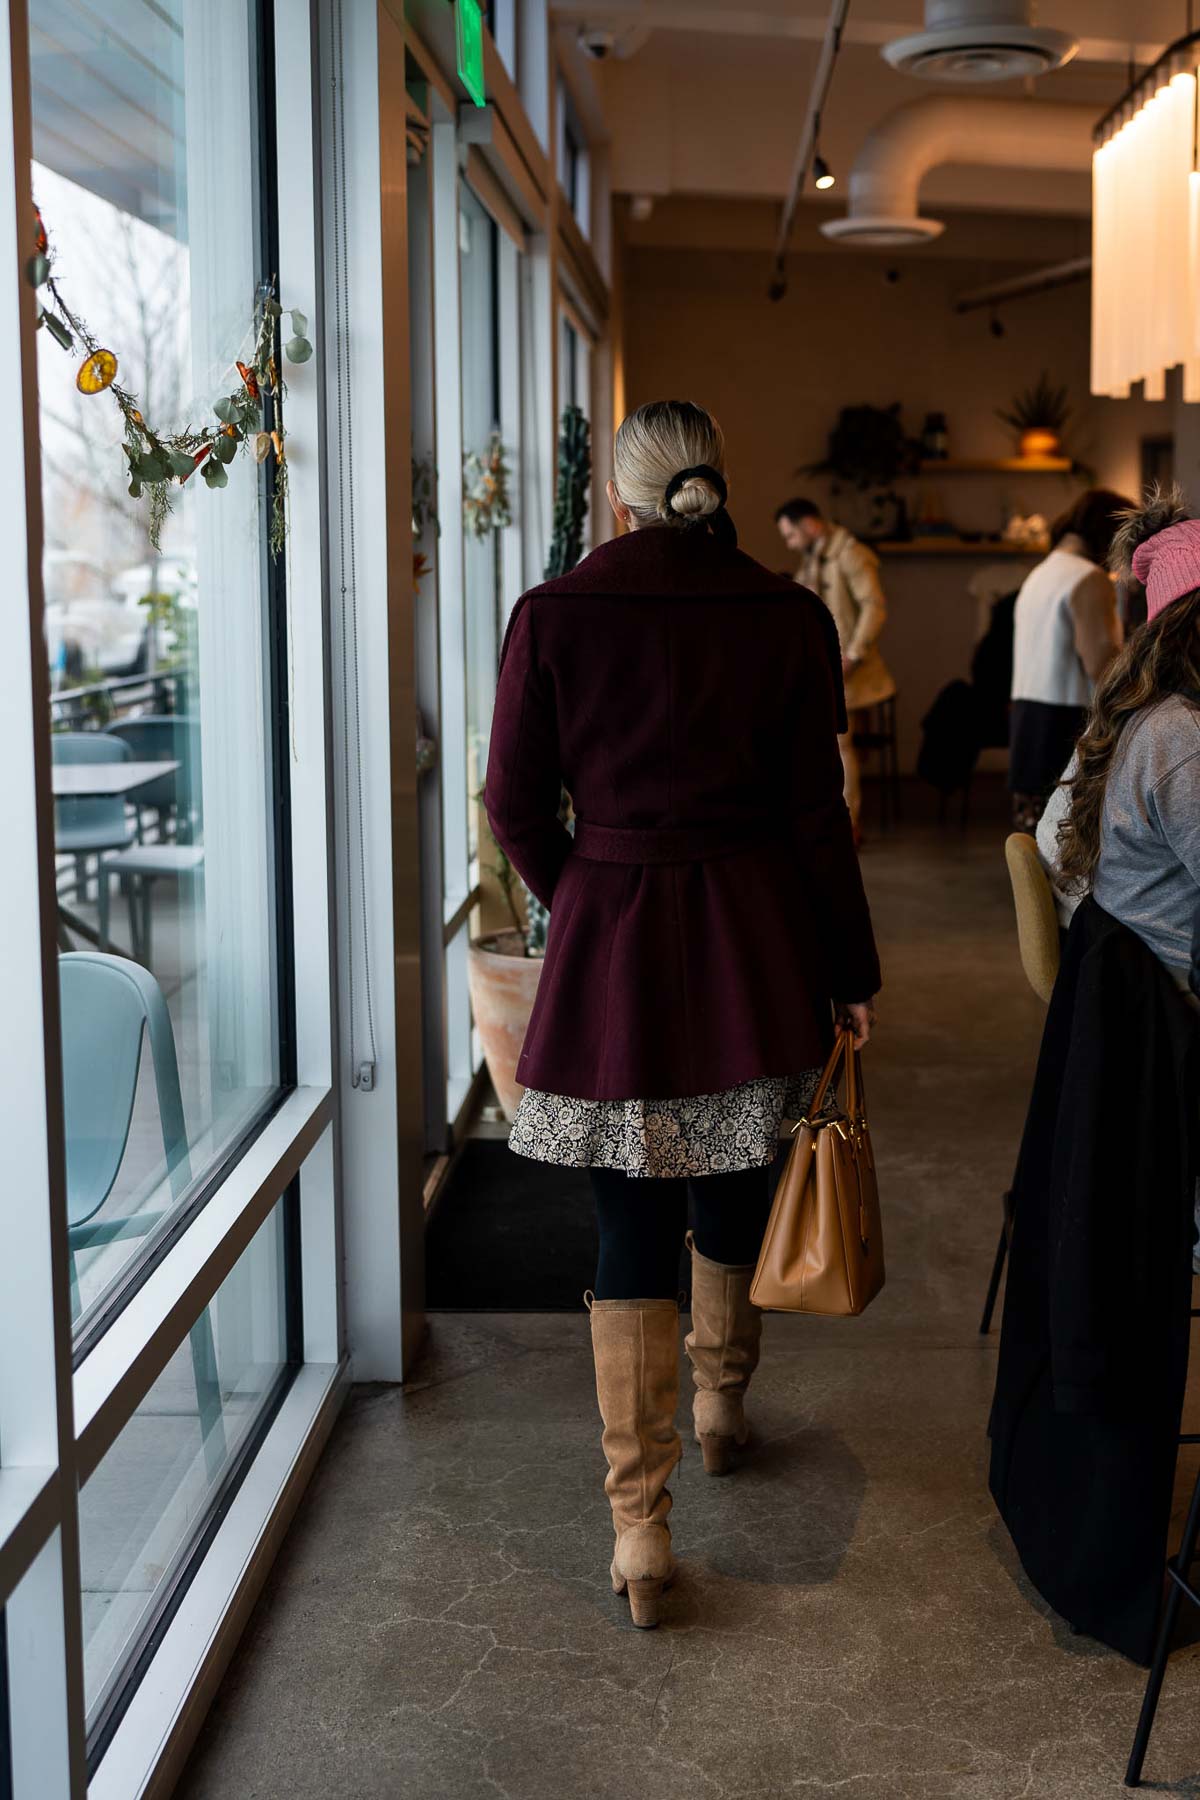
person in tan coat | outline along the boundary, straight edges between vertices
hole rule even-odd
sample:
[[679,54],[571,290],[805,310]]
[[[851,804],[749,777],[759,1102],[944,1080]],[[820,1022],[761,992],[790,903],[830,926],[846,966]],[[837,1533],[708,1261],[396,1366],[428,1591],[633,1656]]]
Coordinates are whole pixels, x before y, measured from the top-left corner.
[[819,595],[834,618],[842,650],[842,664],[849,729],[838,738],[845,777],[845,799],[857,837],[862,791],[854,742],[855,714],[894,695],[897,688],[877,645],[888,613],[876,554],[842,526],[825,517],[817,504],[807,498],[793,498],[779,507],[774,517],[786,546],[802,558],[794,580]]

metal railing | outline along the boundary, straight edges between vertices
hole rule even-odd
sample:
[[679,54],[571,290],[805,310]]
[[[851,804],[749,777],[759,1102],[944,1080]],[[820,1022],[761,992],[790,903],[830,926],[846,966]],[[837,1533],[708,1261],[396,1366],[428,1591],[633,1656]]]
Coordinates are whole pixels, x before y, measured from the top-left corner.
[[157,672],[107,678],[52,693],[50,698],[52,730],[101,728],[117,719],[148,711],[157,714],[171,714],[181,710],[180,700],[187,687],[190,671],[182,667]]

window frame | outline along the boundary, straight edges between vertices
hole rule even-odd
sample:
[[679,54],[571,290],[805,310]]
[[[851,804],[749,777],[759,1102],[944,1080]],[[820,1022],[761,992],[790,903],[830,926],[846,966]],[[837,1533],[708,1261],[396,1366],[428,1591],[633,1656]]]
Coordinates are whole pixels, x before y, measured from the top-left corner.
[[[0,1610],[7,1634],[15,1799],[136,1793],[163,1764],[180,1763],[196,1727],[195,1695],[216,1682],[346,1388],[333,1058],[332,816],[325,505],[323,308],[319,191],[316,14],[314,0],[273,0],[274,34],[267,86],[302,103],[279,105],[274,121],[281,291],[310,317],[316,356],[305,369],[289,370],[289,425],[302,452],[293,461],[288,609],[275,608],[272,660],[291,707],[275,784],[291,788],[291,852],[278,883],[296,986],[288,1087],[184,1230],[163,1245],[76,1369],[71,1331],[61,1094],[48,673],[42,636],[41,521],[34,294],[23,278],[30,211],[31,132],[27,0],[9,0],[9,31],[0,37],[0,96],[7,95],[12,129],[0,133],[0,318],[17,350],[11,379],[22,428],[9,439],[0,514],[14,571],[25,570],[28,606],[0,681],[0,742],[11,778],[3,805],[10,856],[5,980],[11,997],[1,1093],[23,1128],[6,1132],[11,1172],[25,1198],[0,1269]],[[212,1511],[202,1578],[186,1587],[154,1653],[155,1679],[136,1687],[89,1782],[84,1706],[78,1489],[134,1413],[263,1220],[281,1199],[296,1217],[284,1248],[299,1285],[290,1352],[302,1359],[221,1517]]]

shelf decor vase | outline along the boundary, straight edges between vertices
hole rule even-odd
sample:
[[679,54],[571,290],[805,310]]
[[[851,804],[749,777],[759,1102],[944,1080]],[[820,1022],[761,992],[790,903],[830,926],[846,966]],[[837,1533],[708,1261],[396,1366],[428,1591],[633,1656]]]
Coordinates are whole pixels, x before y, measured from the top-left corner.
[[1042,459],[1056,456],[1060,453],[1061,441],[1059,433],[1047,427],[1031,427],[1021,431],[1019,443],[1020,456],[1031,459]]

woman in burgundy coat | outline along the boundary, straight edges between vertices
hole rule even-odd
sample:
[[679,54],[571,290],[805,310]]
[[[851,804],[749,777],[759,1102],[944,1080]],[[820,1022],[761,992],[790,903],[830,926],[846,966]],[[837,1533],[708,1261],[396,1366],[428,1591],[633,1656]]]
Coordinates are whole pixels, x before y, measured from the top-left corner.
[[[635,1624],[656,1624],[661,1591],[672,1575],[666,1482],[679,1457],[677,1272],[690,1188],[695,1212],[691,1333],[695,1431],[709,1472],[724,1473],[747,1436],[742,1398],[758,1358],[761,1318],[748,1296],[769,1206],[768,1175],[783,1118],[801,1114],[839,1025],[867,1041],[880,971],[842,788],[837,732],[845,729],[836,629],[820,599],[741,554],[726,510],[721,430],[703,409],[674,400],[638,408],[617,431],[609,501],[626,534],[598,548],[573,571],[526,594],[513,611],[503,648],[486,783],[486,808],[495,838],[551,915],[544,969],[517,1073],[526,1088],[509,1141],[518,1153],[592,1173],[601,1242],[591,1326],[616,1541],[611,1579],[630,1599]],[[564,784],[577,815],[573,838],[558,816]]]

